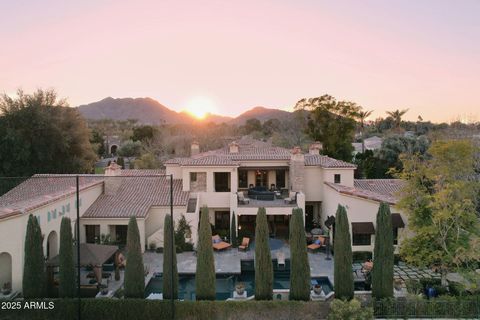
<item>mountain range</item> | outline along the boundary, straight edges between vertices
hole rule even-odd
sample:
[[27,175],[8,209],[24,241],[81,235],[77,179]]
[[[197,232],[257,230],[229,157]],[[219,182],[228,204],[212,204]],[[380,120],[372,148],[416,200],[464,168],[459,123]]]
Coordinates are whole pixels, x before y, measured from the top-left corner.
[[281,120],[289,118],[293,113],[283,110],[263,107],[259,106],[252,108],[236,117],[230,117],[213,114],[207,114],[204,119],[199,120],[186,112],[177,112],[168,108],[152,98],[116,98],[108,97],[99,101],[84,105],[78,106],[78,110],[86,119],[95,120],[105,119],[120,120],[136,119],[139,123],[152,125],[165,124],[194,123],[198,121],[241,125],[251,118],[255,118],[263,122],[267,120],[275,118]]

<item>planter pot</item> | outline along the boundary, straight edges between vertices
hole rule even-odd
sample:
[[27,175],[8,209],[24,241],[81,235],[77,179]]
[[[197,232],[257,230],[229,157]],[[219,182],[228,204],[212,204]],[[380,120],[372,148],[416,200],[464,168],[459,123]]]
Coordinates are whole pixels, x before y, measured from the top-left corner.
[[322,286],[320,285],[314,285],[313,287],[313,291],[316,295],[320,295],[322,292]]
[[239,296],[243,295],[245,291],[245,287],[242,285],[237,285],[235,288],[236,292]]
[[4,289],[3,291],[2,289],[2,294],[4,295],[8,295],[13,291],[10,289]]

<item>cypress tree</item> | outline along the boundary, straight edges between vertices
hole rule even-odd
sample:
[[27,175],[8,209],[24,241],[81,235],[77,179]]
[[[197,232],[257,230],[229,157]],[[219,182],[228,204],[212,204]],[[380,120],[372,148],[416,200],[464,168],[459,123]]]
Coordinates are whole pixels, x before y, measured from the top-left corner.
[[236,220],[236,216],[234,212],[232,213],[231,226],[231,232],[230,230],[231,236],[231,243],[232,247],[237,247],[238,243],[237,235],[236,230],[237,232]]
[[61,222],[60,233],[59,265],[59,297],[62,298],[75,297],[76,288],[75,273],[76,275],[73,254],[73,238],[71,226],[71,220],[67,217],[63,217]]
[[136,219],[133,215],[129,221],[127,235],[127,258],[125,270],[125,277],[124,281],[125,293],[126,298],[145,298],[145,273],[143,261],[139,231]]
[[334,249],[334,282],[335,296],[340,299],[351,300],[354,295],[354,285],[352,269],[352,256],[351,237],[350,235],[348,218],[346,210],[343,206],[338,205],[335,222]]
[[273,268],[270,250],[268,242],[269,238],[269,233],[266,212],[265,208],[259,208],[257,212],[255,234],[255,300],[272,300],[273,296]]
[[290,276],[290,287],[289,300],[299,300],[310,301],[310,269],[307,250],[303,215],[303,211],[300,207],[292,210],[292,216],[290,222],[289,238],[290,238],[291,263]]
[[[164,231],[163,270],[163,299],[178,299],[178,278],[177,263],[176,254],[175,237],[172,244],[172,235],[173,229],[171,220],[171,216],[167,214],[164,220]],[[173,295],[172,292],[172,278],[173,280]],[[172,276],[172,266],[173,268],[173,279]]]
[[203,207],[201,210],[199,232],[199,237],[197,247],[197,254],[196,277],[195,284],[196,282],[196,300],[215,300],[216,296],[216,289],[215,285],[216,281],[214,259],[212,241],[212,234],[209,219],[209,211],[207,207]]
[[376,228],[374,252],[374,262],[372,272],[372,296],[377,299],[389,298],[393,297],[393,272],[394,258],[393,235],[393,230],[390,210],[389,205],[385,203],[381,203],[377,214],[376,223]]
[[44,256],[42,242],[43,244],[43,239],[40,227],[36,217],[30,214],[28,221],[26,233],[24,252],[23,288],[23,296],[28,299],[37,298],[42,298],[46,297],[46,277]]

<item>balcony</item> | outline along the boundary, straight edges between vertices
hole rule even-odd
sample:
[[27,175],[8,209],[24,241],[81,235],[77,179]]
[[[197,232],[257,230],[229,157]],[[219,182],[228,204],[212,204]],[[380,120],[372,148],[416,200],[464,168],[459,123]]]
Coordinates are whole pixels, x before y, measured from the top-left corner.
[[297,207],[297,192],[290,192],[287,190],[282,191],[277,191],[255,190],[251,189],[247,192],[237,192],[237,206],[240,207]]

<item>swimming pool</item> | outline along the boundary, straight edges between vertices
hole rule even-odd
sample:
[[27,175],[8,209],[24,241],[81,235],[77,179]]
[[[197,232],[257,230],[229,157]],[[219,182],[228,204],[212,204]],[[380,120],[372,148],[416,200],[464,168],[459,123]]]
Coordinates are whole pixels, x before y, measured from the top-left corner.
[[[237,283],[243,283],[247,292],[248,297],[254,295],[255,279],[255,274],[253,269],[252,271],[253,261],[242,261],[242,270],[241,274],[235,275],[217,275],[216,280],[216,300],[225,300],[232,297],[233,292]],[[195,275],[191,274],[179,274],[179,299],[184,300],[195,300]],[[290,285],[290,275],[289,264],[287,261],[286,268],[277,268],[274,262],[274,289],[289,289]],[[162,293],[163,289],[163,279],[161,274],[157,274],[151,279],[146,287],[145,292],[146,297],[152,293]],[[311,278],[312,285],[317,284],[321,285],[325,295],[328,295],[333,289],[328,277],[315,277]]]

